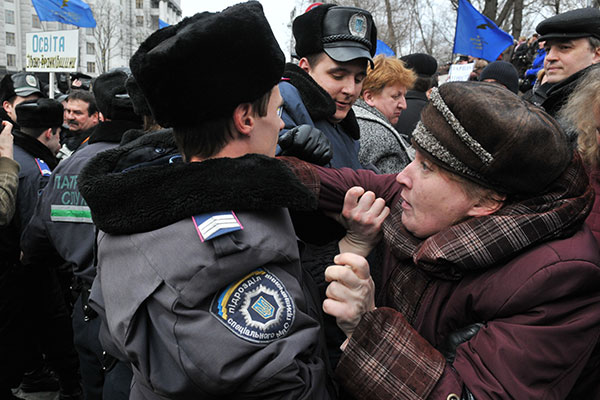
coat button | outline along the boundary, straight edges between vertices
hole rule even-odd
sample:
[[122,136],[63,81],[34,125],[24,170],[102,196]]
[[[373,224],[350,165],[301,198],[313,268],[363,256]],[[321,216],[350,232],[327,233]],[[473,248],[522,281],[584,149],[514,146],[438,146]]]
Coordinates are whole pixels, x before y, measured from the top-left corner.
[[453,393],[452,393],[448,395],[446,400],[460,400],[459,396]]

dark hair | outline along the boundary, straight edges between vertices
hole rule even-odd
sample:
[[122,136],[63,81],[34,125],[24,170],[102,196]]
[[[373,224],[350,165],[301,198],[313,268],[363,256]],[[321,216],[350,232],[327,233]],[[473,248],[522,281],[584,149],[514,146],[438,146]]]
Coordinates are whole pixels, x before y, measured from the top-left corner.
[[425,93],[426,92],[433,87],[437,82],[437,76],[433,75],[435,76],[417,76],[417,78],[415,82],[412,87],[412,90]]
[[318,52],[320,53],[316,53],[305,56],[304,58],[306,58],[311,68],[314,68],[322,61],[323,57],[327,54],[324,52]]
[[[48,129],[48,127],[46,128],[38,128],[24,127],[20,127],[20,131],[25,134],[32,137],[37,139],[42,133]],[[52,127],[52,135],[56,134],[58,127]]]
[[595,51],[599,46],[600,48],[600,39],[596,38],[597,37],[590,36],[588,39],[591,51]]
[[90,92],[82,90],[77,90],[70,92],[66,100],[67,102],[70,100],[80,100],[86,102],[88,105],[88,115],[90,116],[98,111],[94,95]]
[[[189,161],[192,157],[197,156],[203,158],[207,158],[212,156],[224,148],[229,141],[235,137],[232,116],[230,116],[205,121],[195,126],[183,127],[174,127],[174,135],[179,151],[183,155],[185,160]],[[267,116],[268,105],[271,95],[271,89],[263,95],[249,104],[254,114],[260,117]]]

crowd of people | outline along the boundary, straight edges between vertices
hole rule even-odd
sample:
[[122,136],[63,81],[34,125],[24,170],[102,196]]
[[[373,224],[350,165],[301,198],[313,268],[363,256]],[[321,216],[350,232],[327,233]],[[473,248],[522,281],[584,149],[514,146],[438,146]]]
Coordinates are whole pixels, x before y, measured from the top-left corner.
[[[60,400],[233,398],[246,399],[600,399],[600,207],[600,66],[600,10],[589,8],[568,11],[540,22],[532,39],[520,38],[510,61],[479,63],[474,80],[439,84],[437,59],[422,52],[399,57],[376,55],[377,29],[371,14],[361,8],[315,3],[292,22],[296,60],[287,63],[258,1],[248,1],[215,13],[199,13],[149,35],[132,57],[128,68],[112,69],[57,100],[47,99],[35,74],[20,71],[0,80],[0,252],[0,399],[17,399],[26,392],[57,391]],[[521,90],[535,55],[544,55],[528,94]],[[226,52],[227,58],[205,59]]]

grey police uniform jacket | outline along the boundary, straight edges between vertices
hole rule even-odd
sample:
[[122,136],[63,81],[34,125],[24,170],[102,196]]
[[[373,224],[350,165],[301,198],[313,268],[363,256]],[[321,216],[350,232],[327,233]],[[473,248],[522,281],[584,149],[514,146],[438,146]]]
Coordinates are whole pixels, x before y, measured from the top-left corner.
[[44,191],[36,204],[34,215],[23,233],[22,240],[22,247],[27,260],[42,259],[55,250],[66,261],[73,264],[74,275],[90,286],[96,273],[93,267],[93,249],[95,241],[95,231],[89,207],[79,192],[78,187],[78,175],[91,158],[101,152],[116,147],[126,131],[138,127],[139,124],[126,121],[106,121],[96,126],[90,137],[88,142],[83,145],[70,157],[61,161],[53,172]]
[[[318,314],[320,306],[309,293],[306,278],[301,269],[296,241],[286,206],[314,207],[314,200],[294,176],[277,160],[255,155],[234,159],[217,159],[196,163],[125,167],[125,172],[109,173],[134,148],[126,146],[106,152],[93,160],[80,177],[80,190],[87,200],[100,232],[98,239],[98,273],[92,289],[92,305],[102,317],[106,328],[100,336],[107,351],[132,363],[134,374],[131,399],[199,398],[324,399],[329,398]],[[139,141],[152,145],[153,137],[143,137]]]
[[284,73],[284,81],[278,85],[284,102],[282,118],[286,125],[280,134],[299,125],[307,124],[320,130],[326,135],[330,142],[333,156],[330,162],[327,166],[335,168],[349,167],[353,169],[361,169],[366,166],[361,165],[358,158],[359,150],[359,128],[352,109],[343,121],[338,124],[334,124],[327,119],[336,112],[336,106],[330,95],[313,80],[309,75],[296,65],[288,63]]

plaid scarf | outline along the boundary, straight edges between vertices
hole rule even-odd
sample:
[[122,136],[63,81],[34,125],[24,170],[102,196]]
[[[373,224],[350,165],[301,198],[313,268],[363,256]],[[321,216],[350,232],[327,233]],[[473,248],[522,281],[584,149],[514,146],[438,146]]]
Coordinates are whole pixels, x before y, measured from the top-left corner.
[[397,203],[383,226],[385,242],[398,262],[387,282],[382,301],[402,312],[411,323],[419,308],[421,299],[430,283],[435,279],[458,280],[468,273],[483,271],[505,263],[520,252],[548,241],[571,236],[580,228],[592,207],[594,195],[579,155],[575,155],[574,159],[562,175],[541,195],[511,202],[492,215],[468,219],[423,240],[416,238],[404,229],[401,220],[402,212],[401,205]]

